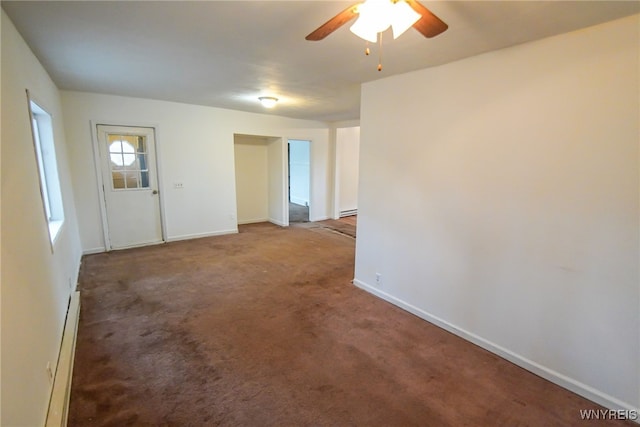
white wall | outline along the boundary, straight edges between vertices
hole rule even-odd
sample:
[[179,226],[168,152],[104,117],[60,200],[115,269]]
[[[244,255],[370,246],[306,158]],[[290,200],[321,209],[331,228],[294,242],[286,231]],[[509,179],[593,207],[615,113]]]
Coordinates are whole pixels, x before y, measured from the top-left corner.
[[[2,265],[1,275],[2,291],[1,323],[2,347],[2,417],[0,424],[4,426],[33,426],[44,425],[51,387],[46,368],[48,361],[55,370],[70,295],[76,284],[80,262],[81,250],[73,197],[59,92],[44,69],[29,49],[3,10],[1,11],[1,35],[2,73],[1,128],[2,149],[1,162],[2,209],[1,239]],[[65,220],[52,252],[39,187],[39,178],[33,144],[25,88],[29,90],[35,101],[52,115],[56,152],[64,209]]]
[[234,144],[237,202],[237,218],[238,224],[242,224],[267,221],[269,217],[268,159],[266,141],[257,141],[253,138],[249,138],[240,135],[235,137],[235,146]]
[[286,191],[285,186],[287,185],[286,172],[286,140],[274,137],[269,139],[267,146],[268,176],[269,200],[269,221],[282,226],[288,225],[288,202],[286,199]]
[[336,175],[338,183],[338,199],[339,203],[338,210],[340,212],[358,210],[358,187],[359,165],[360,127],[356,127],[338,128],[336,132]]
[[290,198],[291,202],[305,206],[310,204],[310,196],[309,192],[310,186],[310,141],[289,140],[289,172]]
[[[466,59],[461,61],[365,84],[362,91],[360,188],[355,283],[524,366],[609,407],[640,408],[639,145],[639,16],[635,16],[587,29]],[[381,273],[380,285],[376,286],[375,273]]]
[[[78,213],[83,249],[88,252],[104,250],[104,242],[93,153],[90,121],[114,124],[154,125],[158,128],[157,139],[161,188],[161,202],[164,207],[167,238],[171,240],[233,232],[237,231],[234,156],[234,134],[267,135],[287,139],[308,139],[313,141],[314,177],[312,218],[325,220],[330,214],[332,195],[330,177],[328,127],[325,123],[161,101],[77,92],[61,92],[65,114],[65,126],[70,146],[70,159],[75,187]],[[182,182],[184,187],[178,190],[173,189],[173,182]]]
[[[0,276],[0,343],[2,342],[1,338],[2,332],[2,303],[1,280]],[[1,184],[1,175],[0,177],[0,242],[2,241],[1,232],[2,228],[1,223],[1,202],[2,198],[1,193],[2,193]],[[2,422],[2,387],[0,386],[0,423]],[[0,164],[1,166],[2,151],[1,147],[1,143],[2,139],[0,134]],[[4,16],[0,16],[0,33],[2,29],[2,23],[4,20]],[[0,54],[0,77],[1,79],[2,61],[2,57]],[[2,372],[0,368],[0,385],[2,385]],[[2,353],[0,350],[0,366],[2,366]],[[0,246],[0,269],[1,267],[1,243]],[[1,98],[1,88],[0,90],[0,100]],[[0,49],[1,52],[1,46]],[[1,118],[0,121],[1,124]]]

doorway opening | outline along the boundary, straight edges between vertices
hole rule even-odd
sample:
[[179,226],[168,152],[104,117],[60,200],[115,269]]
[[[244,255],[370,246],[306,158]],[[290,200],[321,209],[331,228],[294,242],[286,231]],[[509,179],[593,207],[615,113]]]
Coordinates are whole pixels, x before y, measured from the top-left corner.
[[289,223],[300,223],[309,222],[310,200],[310,164],[311,166],[310,151],[311,141],[307,140],[300,140],[288,139],[288,189]]
[[286,153],[282,137],[240,134],[234,134],[234,155],[236,190],[237,221],[239,225],[262,222],[269,222],[282,226],[288,225],[286,215],[286,184],[285,165]]

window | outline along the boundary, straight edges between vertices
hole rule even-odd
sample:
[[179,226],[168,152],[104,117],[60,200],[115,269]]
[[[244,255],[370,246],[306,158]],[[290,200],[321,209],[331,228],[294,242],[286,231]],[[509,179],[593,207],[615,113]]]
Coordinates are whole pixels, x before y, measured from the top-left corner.
[[51,243],[53,244],[59,232],[64,220],[64,215],[61,192],[56,159],[51,115],[33,101],[29,100],[34,145],[40,180],[40,187],[44,210],[46,216]]
[[149,188],[149,170],[147,166],[147,146],[145,137],[137,135],[127,135],[109,134],[107,142],[109,151],[112,179],[113,190],[140,189]]

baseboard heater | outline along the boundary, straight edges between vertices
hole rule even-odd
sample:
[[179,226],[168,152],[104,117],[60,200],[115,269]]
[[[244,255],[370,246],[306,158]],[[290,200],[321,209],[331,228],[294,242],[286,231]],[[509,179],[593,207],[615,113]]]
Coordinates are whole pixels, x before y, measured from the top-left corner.
[[350,210],[340,211],[339,217],[343,217],[357,215],[357,209],[354,209]]
[[56,368],[45,427],[63,427],[67,426],[68,411],[70,398],[71,387],[75,350],[80,308],[80,292],[77,291],[72,294],[65,323],[60,351]]

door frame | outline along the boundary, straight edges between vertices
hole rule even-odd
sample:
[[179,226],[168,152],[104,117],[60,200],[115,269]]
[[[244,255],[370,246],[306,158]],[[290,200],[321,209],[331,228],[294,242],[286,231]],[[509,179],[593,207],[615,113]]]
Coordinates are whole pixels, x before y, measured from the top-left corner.
[[308,142],[309,146],[309,171],[308,169],[309,177],[309,204],[308,202],[309,213],[308,218],[309,222],[313,222],[312,217],[313,184],[314,179],[313,168],[314,170],[313,155],[313,139],[306,137],[299,138],[297,137],[286,137],[283,141],[286,146],[284,150],[284,178],[286,182],[284,186],[285,196],[286,225],[290,226],[289,217],[290,182],[290,167],[289,144],[290,141],[301,141]]
[[94,159],[94,169],[96,174],[98,195],[103,233],[105,251],[109,252],[113,249],[111,243],[107,215],[105,185],[102,172],[101,151],[97,128],[99,125],[106,126],[148,128],[153,129],[154,134],[155,152],[156,161],[155,165],[158,184],[161,233],[161,243],[165,243],[167,239],[165,216],[164,189],[160,165],[161,163],[159,145],[159,126],[155,124],[134,123],[125,121],[113,120],[90,120],[90,124],[92,139],[92,144]]

